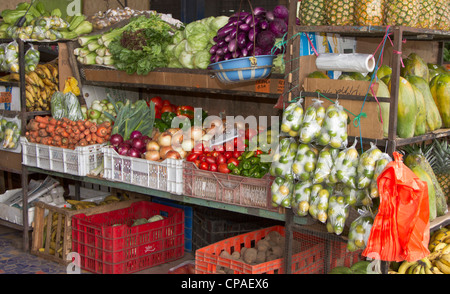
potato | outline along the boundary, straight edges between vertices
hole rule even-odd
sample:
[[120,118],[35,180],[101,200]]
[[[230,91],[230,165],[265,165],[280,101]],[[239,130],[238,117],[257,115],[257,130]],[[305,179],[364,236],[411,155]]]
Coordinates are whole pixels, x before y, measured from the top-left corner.
[[264,251],[264,252],[268,250],[270,248],[270,244],[269,241],[263,239],[259,241],[258,241],[256,245],[257,250],[260,251]]
[[270,231],[272,232],[269,232],[267,236],[271,242],[272,243],[278,244],[280,242],[281,238],[283,238],[279,232],[275,231]]
[[257,250],[254,248],[248,248],[245,252],[243,258],[244,262],[245,262],[249,264],[254,263],[256,259],[257,255]]
[[220,254],[219,256],[223,258],[232,259],[233,259],[232,255],[230,255],[227,251],[223,250]]
[[284,251],[283,248],[283,247],[276,245],[278,246],[273,246],[271,249],[272,253],[279,258],[279,257],[283,256]]
[[231,254],[231,258],[235,260],[238,260],[239,259],[241,255],[240,253],[241,252],[235,251]]
[[258,251],[257,254],[255,262],[258,263],[262,263],[266,261],[266,252],[264,251]]

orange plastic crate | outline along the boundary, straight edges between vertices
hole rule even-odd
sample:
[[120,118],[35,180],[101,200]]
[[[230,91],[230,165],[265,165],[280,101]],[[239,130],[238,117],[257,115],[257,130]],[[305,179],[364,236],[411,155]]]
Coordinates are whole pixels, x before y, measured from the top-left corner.
[[[215,274],[218,267],[226,267],[232,269],[235,274],[282,274],[285,272],[284,267],[284,258],[282,258],[255,265],[250,265],[240,261],[221,257],[219,255],[224,250],[228,251],[230,254],[235,251],[240,251],[244,247],[254,247],[257,242],[265,237],[270,231],[276,231],[285,237],[285,230],[283,226],[275,226],[232,237],[199,249],[196,251],[195,268],[196,274]],[[292,256],[292,263],[291,272],[294,274],[323,273],[324,266],[325,246],[325,240],[296,232],[294,234],[294,240],[304,239],[310,242],[304,242],[300,252],[296,253]]]

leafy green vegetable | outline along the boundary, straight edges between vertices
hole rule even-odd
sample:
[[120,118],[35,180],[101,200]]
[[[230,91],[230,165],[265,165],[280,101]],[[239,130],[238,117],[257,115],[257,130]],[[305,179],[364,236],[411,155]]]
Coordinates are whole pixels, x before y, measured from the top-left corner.
[[129,139],[130,135],[134,130],[138,130],[144,135],[151,136],[153,129],[155,118],[154,103],[150,101],[150,106],[147,106],[146,100],[139,100],[132,104],[128,99],[125,104],[119,108],[114,103],[109,95],[108,96],[109,100],[114,106],[118,116],[115,117],[105,111],[105,115],[114,121],[114,126],[112,130],[112,134],[120,134],[125,140]]
[[116,68],[131,74],[145,75],[156,68],[162,67],[166,67],[169,61],[168,57],[165,53],[166,48],[172,41],[171,30],[171,26],[162,20],[158,16],[152,15],[148,17],[144,16],[135,17],[131,19],[129,24],[121,36],[112,40],[108,47],[114,59]]

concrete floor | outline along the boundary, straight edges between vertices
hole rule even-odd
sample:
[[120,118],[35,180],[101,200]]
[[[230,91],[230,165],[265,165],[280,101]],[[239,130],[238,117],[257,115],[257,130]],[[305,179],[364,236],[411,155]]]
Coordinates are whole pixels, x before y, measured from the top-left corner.
[[[23,250],[22,233],[23,232],[0,225],[0,274],[66,274],[66,266],[52,261],[45,260],[44,258],[38,257]],[[174,261],[155,266],[135,273],[133,274],[167,274],[170,269],[188,260],[195,260],[195,256],[193,252],[186,252],[183,257]],[[82,270],[82,274],[90,274],[92,273]]]

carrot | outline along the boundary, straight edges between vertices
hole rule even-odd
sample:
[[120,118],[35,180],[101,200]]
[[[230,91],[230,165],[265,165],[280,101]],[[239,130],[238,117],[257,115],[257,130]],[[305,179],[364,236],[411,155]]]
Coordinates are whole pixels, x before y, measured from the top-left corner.
[[69,137],[69,133],[65,130],[63,130],[61,134],[63,136],[61,137],[68,138]]
[[41,143],[47,145],[49,145],[51,141],[51,137],[45,137],[41,139]]
[[32,119],[27,126],[27,129],[33,131],[37,131],[39,128],[39,124],[36,120]]
[[67,137],[63,137],[61,140],[61,145],[67,145],[69,143],[69,139]]
[[55,129],[55,125],[51,124],[49,124],[47,125],[45,131],[46,129],[47,133],[54,133]]
[[88,128],[92,125],[92,122],[88,120],[86,120],[84,124],[85,127]]
[[91,140],[95,142],[97,141],[97,137],[99,137],[95,134],[97,133],[92,133],[91,136]]
[[29,135],[31,138],[35,138],[38,137],[38,131],[31,131],[30,130]]
[[40,129],[45,129],[48,124],[49,123],[46,123],[40,122],[38,126]]
[[89,129],[85,129],[87,130],[83,130],[85,131],[83,132],[86,136],[90,134],[90,133]]
[[52,137],[53,141],[60,142],[61,142],[62,137],[59,135],[55,135]]
[[106,136],[108,132],[107,133],[107,128],[103,126],[100,126],[97,130],[96,132],[97,136],[101,137],[105,137]]
[[99,125],[106,128],[108,128],[112,126],[111,122],[107,121],[104,122]]
[[42,138],[38,136],[36,138],[35,137],[36,143],[40,143]]
[[85,136],[84,132],[81,132],[79,135],[79,139],[81,139],[85,138],[86,134]]
[[96,143],[101,144],[105,143],[105,139],[101,137],[96,136],[98,137],[97,138]]
[[92,136],[90,133],[85,136],[86,141],[90,142],[92,138]]
[[39,123],[48,123],[49,121],[48,117],[36,116],[35,115],[35,120]]
[[87,128],[83,125],[80,125],[78,129],[82,132]]
[[79,146],[84,146],[88,145],[88,143],[86,139],[81,139],[78,143]]
[[48,134],[45,129],[41,129],[38,131],[38,135],[41,137],[47,137],[48,135]]
[[96,124],[92,124],[89,128],[90,132],[94,134],[95,132],[96,134],[97,129],[98,129]]

